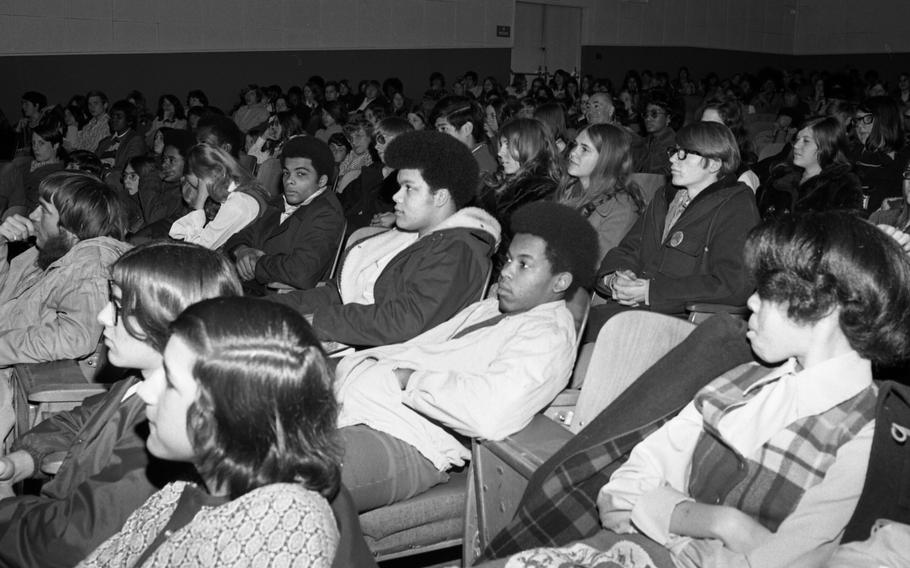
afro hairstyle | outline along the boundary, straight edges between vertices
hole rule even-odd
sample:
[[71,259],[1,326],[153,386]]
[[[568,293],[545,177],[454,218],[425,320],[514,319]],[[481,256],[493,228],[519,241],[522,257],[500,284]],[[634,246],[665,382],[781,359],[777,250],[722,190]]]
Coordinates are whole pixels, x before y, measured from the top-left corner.
[[586,219],[575,209],[566,205],[548,201],[536,201],[525,205],[514,212],[511,218],[511,227],[513,234],[526,233],[540,238],[546,242],[546,255],[551,265],[553,273],[568,272],[573,276],[572,284],[566,292],[567,297],[577,287],[591,288],[594,283],[598,259],[598,237],[596,231]]
[[335,165],[333,155],[327,143],[317,138],[308,136],[294,136],[284,144],[281,155],[282,167],[287,158],[309,158],[318,177],[327,176],[329,186],[331,186]]
[[406,132],[395,138],[386,149],[384,157],[387,166],[396,169],[417,169],[432,191],[446,188],[450,194],[457,209],[463,208],[474,200],[479,178],[479,166],[468,148],[451,136],[440,132],[426,131]]

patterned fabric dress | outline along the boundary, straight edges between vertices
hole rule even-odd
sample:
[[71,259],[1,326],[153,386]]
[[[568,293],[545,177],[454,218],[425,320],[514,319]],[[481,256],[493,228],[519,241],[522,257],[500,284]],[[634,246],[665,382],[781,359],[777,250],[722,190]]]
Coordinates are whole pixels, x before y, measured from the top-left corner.
[[[200,491],[196,486],[183,482],[174,482],[155,494],[127,520],[122,530],[101,545],[81,563],[79,567],[224,567],[231,566],[276,567],[287,566],[328,567],[332,564],[339,537],[334,516],[328,503],[321,495],[294,484],[273,484],[260,488],[219,506],[202,506],[189,523],[173,532],[165,530],[185,492]],[[161,542],[150,555],[145,552],[157,539]],[[158,539],[163,531],[164,539]]]

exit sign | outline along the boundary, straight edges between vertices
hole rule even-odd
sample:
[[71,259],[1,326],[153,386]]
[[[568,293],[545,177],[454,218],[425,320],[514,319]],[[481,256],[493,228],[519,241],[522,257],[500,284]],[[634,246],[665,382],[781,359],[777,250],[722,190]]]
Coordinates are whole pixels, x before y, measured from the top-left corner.
[[496,33],[497,37],[501,37],[506,38],[510,37],[511,33],[511,26],[503,25],[496,25]]

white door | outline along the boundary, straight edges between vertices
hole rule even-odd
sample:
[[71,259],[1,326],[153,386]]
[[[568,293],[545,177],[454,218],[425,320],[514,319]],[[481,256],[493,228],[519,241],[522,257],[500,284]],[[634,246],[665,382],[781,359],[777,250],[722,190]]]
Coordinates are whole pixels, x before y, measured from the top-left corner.
[[511,58],[511,68],[515,72],[536,74],[540,68],[545,67],[550,74],[561,68],[570,73],[580,65],[581,51],[581,30],[582,8],[557,6],[516,1],[514,39]]

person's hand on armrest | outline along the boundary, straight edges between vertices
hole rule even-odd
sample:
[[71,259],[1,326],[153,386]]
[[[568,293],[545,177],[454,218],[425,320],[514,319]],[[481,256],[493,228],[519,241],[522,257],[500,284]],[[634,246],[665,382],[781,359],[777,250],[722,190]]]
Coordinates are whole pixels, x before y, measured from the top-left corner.
[[263,251],[242,245],[235,249],[234,254],[236,261],[236,267],[241,280],[247,281],[255,279],[255,268],[260,258],[266,254]]

